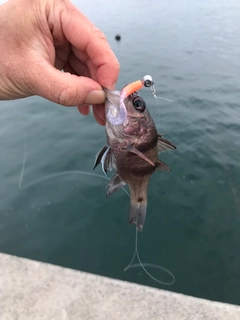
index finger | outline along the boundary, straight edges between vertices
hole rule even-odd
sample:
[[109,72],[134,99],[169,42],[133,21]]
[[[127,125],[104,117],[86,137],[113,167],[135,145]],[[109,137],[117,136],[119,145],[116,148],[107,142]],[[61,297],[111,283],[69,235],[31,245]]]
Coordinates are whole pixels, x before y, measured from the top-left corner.
[[61,22],[64,35],[71,44],[79,51],[79,55],[86,53],[84,62],[88,65],[90,69],[94,68],[93,72],[95,80],[105,87],[112,89],[116,83],[119,73],[120,65],[107,40],[103,33],[90,22],[78,9],[71,5],[69,10],[64,10],[61,15]]

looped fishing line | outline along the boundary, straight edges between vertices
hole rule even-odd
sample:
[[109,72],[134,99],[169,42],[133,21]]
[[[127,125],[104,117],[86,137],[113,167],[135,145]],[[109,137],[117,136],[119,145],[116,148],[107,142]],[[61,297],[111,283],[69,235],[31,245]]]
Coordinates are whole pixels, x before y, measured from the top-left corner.
[[[141,267],[144,271],[151,279],[160,284],[169,286],[174,284],[175,282],[175,277],[173,273],[169,270],[159,265],[148,263],[142,263],[138,251],[138,231],[136,226],[135,248],[134,253],[132,258],[128,266],[124,268],[124,270],[125,272],[132,268],[136,268]],[[170,281],[162,281],[153,276],[147,271],[145,267],[148,267],[158,269],[163,271],[169,275],[173,279]],[[136,256],[139,263],[133,264],[135,258]]]
[[[124,270],[125,272],[130,269],[141,267],[144,271],[151,279],[160,284],[169,286],[175,283],[175,278],[173,274],[167,269],[159,265],[152,264],[148,263],[142,263],[138,251],[138,231],[136,227],[135,248],[134,253],[132,258],[128,266]],[[23,124],[24,138],[24,150],[22,166],[18,183],[19,190],[25,190],[38,183],[54,178],[61,176],[72,174],[86,175],[89,176],[100,178],[107,180],[112,180],[104,175],[102,175],[85,171],[77,170],[62,171],[50,174],[31,181],[24,186],[23,184],[25,168],[27,159],[27,138],[26,129]],[[167,282],[159,280],[153,276],[147,271],[145,267],[149,267],[161,270],[168,274],[172,277],[172,281]],[[124,188],[122,188],[125,193],[130,197],[129,192]],[[136,256],[139,263],[132,264]],[[21,120],[22,124],[23,122],[22,118]]]

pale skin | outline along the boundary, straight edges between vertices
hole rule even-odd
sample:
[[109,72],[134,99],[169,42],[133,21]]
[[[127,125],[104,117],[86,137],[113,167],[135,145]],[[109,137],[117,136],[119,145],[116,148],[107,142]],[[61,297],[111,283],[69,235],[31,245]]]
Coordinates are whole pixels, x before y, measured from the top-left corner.
[[68,0],[10,0],[0,6],[0,46],[1,50],[0,67],[0,100],[16,99],[36,95],[65,106],[78,106],[79,111],[84,115],[90,114],[90,105],[93,105],[93,112],[98,124],[105,125],[105,116],[104,107],[105,95],[101,86],[113,89],[117,80],[119,72],[119,64],[103,33],[97,28]]

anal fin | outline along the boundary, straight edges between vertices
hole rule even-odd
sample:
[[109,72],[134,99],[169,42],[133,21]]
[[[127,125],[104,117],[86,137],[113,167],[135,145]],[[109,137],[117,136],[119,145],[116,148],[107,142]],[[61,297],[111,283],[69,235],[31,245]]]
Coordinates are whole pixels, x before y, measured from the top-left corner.
[[163,171],[170,171],[170,169],[168,165],[162,161],[160,160],[158,160],[156,167],[156,171],[160,170]]

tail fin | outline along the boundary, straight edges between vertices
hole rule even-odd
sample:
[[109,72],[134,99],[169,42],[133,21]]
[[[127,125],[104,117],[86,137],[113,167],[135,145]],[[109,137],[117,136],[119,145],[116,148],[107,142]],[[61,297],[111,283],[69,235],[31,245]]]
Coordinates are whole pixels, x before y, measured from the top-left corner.
[[145,221],[147,206],[147,201],[141,198],[139,198],[138,201],[134,201],[131,199],[130,205],[129,220],[129,224],[135,223],[138,230],[141,232],[143,228]]

